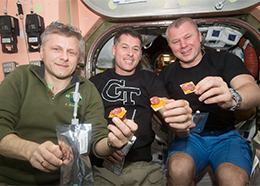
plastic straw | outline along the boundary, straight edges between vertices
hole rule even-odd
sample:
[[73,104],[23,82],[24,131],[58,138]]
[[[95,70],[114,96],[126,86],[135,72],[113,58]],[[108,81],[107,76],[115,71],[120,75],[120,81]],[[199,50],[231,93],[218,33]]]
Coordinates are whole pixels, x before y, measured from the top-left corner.
[[78,119],[76,119],[77,115],[77,106],[80,98],[80,94],[78,93],[79,87],[79,82],[77,82],[75,88],[75,92],[73,94],[73,99],[75,104],[74,105],[74,109],[73,116],[74,118],[72,120],[72,124],[78,124],[79,120],[78,122]]

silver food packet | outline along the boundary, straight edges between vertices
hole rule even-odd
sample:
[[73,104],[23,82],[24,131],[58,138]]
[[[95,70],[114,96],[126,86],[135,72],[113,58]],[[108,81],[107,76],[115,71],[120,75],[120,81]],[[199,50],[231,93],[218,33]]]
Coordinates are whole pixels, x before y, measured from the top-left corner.
[[203,130],[208,117],[209,113],[201,112],[198,110],[194,113],[192,113],[192,122],[193,122],[197,125],[189,130],[191,131],[189,132],[194,133],[201,133]]
[[137,136],[133,136],[131,140],[126,144],[122,150],[122,160],[119,161],[118,164],[111,164],[107,162],[104,161],[103,164],[104,167],[114,173],[118,175],[120,175],[122,172],[124,165],[125,161],[125,157],[135,142],[137,138],[135,137]]
[[91,137],[91,131],[92,129],[91,124],[79,124],[75,125],[69,125],[57,126],[56,130],[57,132],[58,143],[63,154],[63,165],[61,166],[60,181],[60,185],[82,186],[85,185],[91,186],[95,184],[93,184],[93,178],[91,165],[89,157]]

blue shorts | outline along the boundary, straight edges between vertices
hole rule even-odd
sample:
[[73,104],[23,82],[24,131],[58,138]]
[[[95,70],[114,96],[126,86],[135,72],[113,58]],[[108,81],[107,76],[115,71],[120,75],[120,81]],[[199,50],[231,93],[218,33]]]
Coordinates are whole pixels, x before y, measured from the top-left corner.
[[250,177],[252,165],[252,150],[249,143],[242,138],[237,130],[231,130],[231,131],[218,136],[203,136],[203,137],[196,133],[190,133],[188,137],[181,138],[176,136],[170,148],[167,160],[168,165],[168,160],[171,154],[179,152],[183,152],[189,154],[193,159],[195,163],[196,167],[196,177],[198,177],[198,174],[206,168],[210,164],[215,173],[217,168],[221,163],[228,162],[234,164],[244,169]]

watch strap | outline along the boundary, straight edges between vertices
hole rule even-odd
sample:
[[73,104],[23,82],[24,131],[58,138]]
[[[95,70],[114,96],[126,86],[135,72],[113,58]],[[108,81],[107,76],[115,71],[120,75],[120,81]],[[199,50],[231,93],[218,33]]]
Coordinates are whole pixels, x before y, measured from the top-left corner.
[[242,99],[241,94],[240,96],[239,92],[232,88],[229,88],[229,90],[233,99],[236,101],[236,104],[232,107],[227,110],[230,111],[235,111],[235,109],[239,107],[241,105]]
[[110,143],[109,138],[107,138],[107,145],[111,148],[116,150],[120,150],[124,147],[118,148],[114,146]]

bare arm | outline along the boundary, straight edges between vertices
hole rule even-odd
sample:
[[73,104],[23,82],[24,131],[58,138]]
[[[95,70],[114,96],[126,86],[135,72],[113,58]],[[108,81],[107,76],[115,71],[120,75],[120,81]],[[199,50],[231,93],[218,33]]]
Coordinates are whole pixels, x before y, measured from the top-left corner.
[[260,88],[258,84],[257,84],[252,76],[248,75],[240,75],[232,79],[231,83],[231,87],[235,89],[240,93],[242,97],[242,101],[241,106],[237,109],[242,110],[249,109],[260,105]]
[[42,144],[37,144],[37,143],[22,139],[17,136],[13,134],[10,134],[6,136],[0,141],[0,154],[3,156],[20,160],[29,161],[33,167],[34,167],[44,172],[50,172],[59,168],[62,163],[62,153],[59,148],[59,146],[52,143],[52,142],[48,141]]
[[[196,87],[197,91],[195,93],[199,95],[200,95],[199,100],[204,102],[205,104],[209,104],[216,103],[221,107],[224,109],[228,109],[235,105],[235,101],[232,97],[230,93],[226,81],[225,83],[221,77],[206,77],[197,84]],[[255,83],[255,81],[253,77],[249,75],[239,75],[232,79],[230,83],[231,87],[235,89],[241,94],[242,100],[241,106],[237,109],[245,110],[260,105],[260,90],[259,86]]]
[[117,150],[115,149],[110,148],[107,144],[107,139],[109,138],[104,138],[102,139],[97,143],[95,149],[96,147],[96,152],[99,156],[104,157],[108,156],[115,152]]
[[29,161],[30,156],[31,156],[30,152],[35,150],[39,145],[39,144],[32,142],[24,140],[13,134],[10,134],[6,136],[0,141],[0,154],[6,157],[22,160]]

